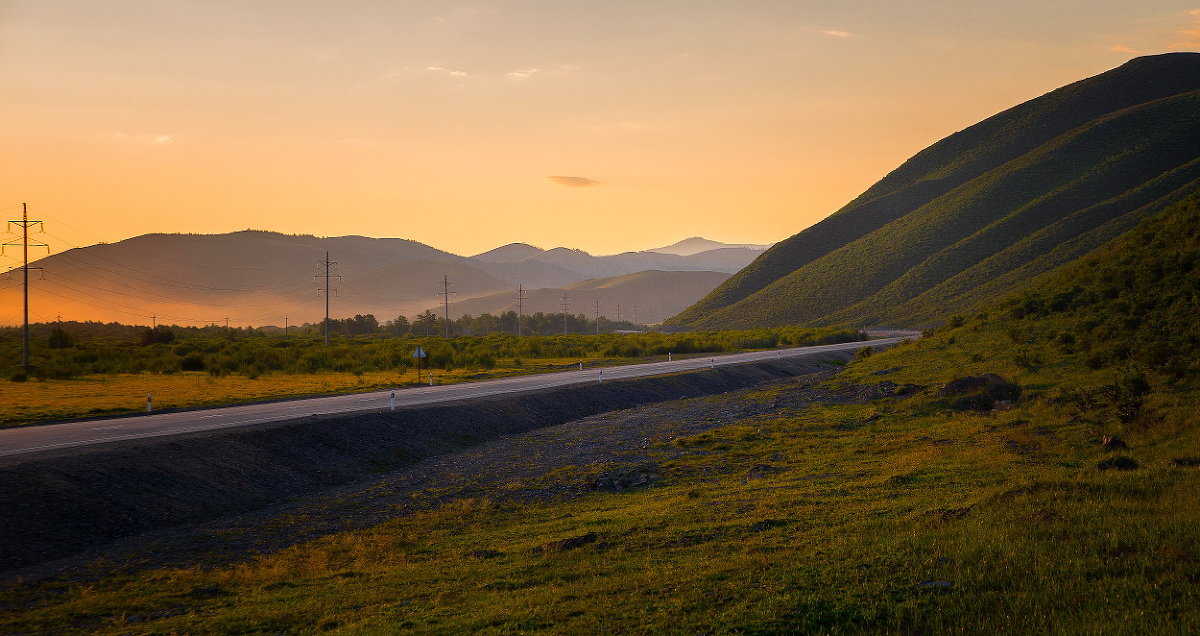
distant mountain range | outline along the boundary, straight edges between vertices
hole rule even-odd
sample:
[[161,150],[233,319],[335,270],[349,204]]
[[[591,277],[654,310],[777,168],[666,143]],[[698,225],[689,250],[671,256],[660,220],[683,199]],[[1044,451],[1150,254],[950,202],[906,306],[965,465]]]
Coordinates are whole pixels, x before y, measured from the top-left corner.
[[1128,231],[1140,221],[1200,189],[1200,53],[1179,53],[1138,58],[1116,69],[1056,90],[987,119],[924,149],[830,217],[781,242],[671,322],[695,327],[724,328],[801,323],[919,325],[936,322],[953,312],[967,310],[1018,289],[1065,266]]
[[[252,325],[315,322],[324,315],[322,262],[327,251],[336,265],[331,267],[331,314],[337,318],[372,313],[382,321],[401,315],[412,317],[435,302],[444,275],[450,278],[459,303],[478,297],[512,296],[516,287],[566,289],[593,279],[645,273],[623,282],[604,283],[602,314],[615,319],[616,302],[655,308],[655,320],[661,320],[695,301],[763,252],[759,249],[736,247],[700,239],[714,248],[685,256],[646,251],[599,257],[566,248],[544,250],[521,244],[505,246],[474,257],[459,256],[411,240],[354,236],[324,238],[250,230],[218,235],[178,234],[148,234],[113,243],[69,250],[37,261],[45,276],[32,279],[32,321],[50,321],[60,314],[66,319],[133,323],[206,323]],[[18,324],[21,303],[19,281],[0,279],[0,324]],[[590,297],[574,306],[579,313],[591,313]],[[489,301],[481,305],[500,312],[504,305]],[[557,311],[559,292],[553,292],[555,303],[545,311]]]
[[[562,311],[563,296],[567,298],[570,313],[592,317],[594,300],[599,303],[599,314],[611,318],[642,322],[658,322],[679,312],[729,278],[728,273],[705,271],[667,271],[651,270],[605,278],[584,280],[559,288],[544,288],[528,290],[522,309],[527,315],[538,312],[555,313]],[[451,303],[451,313],[455,315],[490,313],[494,315],[517,310],[516,294],[512,289],[502,292]],[[440,315],[442,308],[429,307]]]

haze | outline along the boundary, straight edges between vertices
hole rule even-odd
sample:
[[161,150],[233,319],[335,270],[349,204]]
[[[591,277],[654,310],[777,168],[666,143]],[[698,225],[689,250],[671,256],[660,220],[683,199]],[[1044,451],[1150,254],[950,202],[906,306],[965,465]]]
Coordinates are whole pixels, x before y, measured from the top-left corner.
[[[398,236],[466,255],[514,241],[608,253],[655,247],[695,234],[730,242],[777,242],[834,211],[917,150],[980,119],[1060,85],[1115,67],[1133,56],[1200,47],[1200,4],[1192,2],[768,2],[480,2],[140,1],[39,0],[0,2],[0,104],[6,184],[0,203],[11,219],[28,200],[32,217],[46,220],[53,251],[152,232],[216,233],[248,228],[328,235]],[[18,265],[10,248],[0,265]]]

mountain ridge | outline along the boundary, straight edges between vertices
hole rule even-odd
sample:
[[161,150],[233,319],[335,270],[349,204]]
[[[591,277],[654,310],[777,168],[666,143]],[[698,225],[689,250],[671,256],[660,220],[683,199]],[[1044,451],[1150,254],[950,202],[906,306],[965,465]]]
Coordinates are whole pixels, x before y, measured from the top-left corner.
[[[1197,187],[1200,122],[1193,116],[1200,104],[1200,54],[1173,54],[1138,59],[1111,71],[1066,86],[985,119],[917,153],[835,214],[779,243],[694,306],[678,315],[672,322],[706,328],[797,322],[918,325],[934,321],[941,313],[995,297],[1005,290],[990,284],[986,295],[963,283],[1009,279],[1025,265],[1014,261],[1015,254],[1036,244],[1042,254],[1079,235],[1087,236],[1084,254]],[[1035,274],[1051,271],[1065,261],[1043,259]]]

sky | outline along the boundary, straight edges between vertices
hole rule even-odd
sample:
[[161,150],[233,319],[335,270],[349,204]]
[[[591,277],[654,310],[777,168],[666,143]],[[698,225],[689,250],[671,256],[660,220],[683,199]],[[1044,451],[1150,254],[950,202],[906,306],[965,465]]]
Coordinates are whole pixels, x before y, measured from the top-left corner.
[[[48,232],[39,237],[55,251],[154,232],[218,233],[249,229],[329,236],[352,234],[413,239],[465,256],[513,242],[579,248],[597,255],[652,248],[696,235],[733,243],[772,243],[827,217],[920,149],[979,120],[1068,83],[1103,72],[1139,55],[1200,49],[1200,0],[966,2],[962,0],[860,1],[754,0],[432,1],[410,0],[0,0],[0,212],[19,219],[22,201]],[[19,265],[9,247],[0,266]]]

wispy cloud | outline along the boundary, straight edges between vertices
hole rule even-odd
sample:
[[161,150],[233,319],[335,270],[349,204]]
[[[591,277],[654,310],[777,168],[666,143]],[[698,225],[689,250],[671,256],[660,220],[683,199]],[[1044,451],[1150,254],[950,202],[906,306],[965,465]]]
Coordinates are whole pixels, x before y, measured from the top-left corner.
[[1106,50],[1111,52],[1115,52],[1129,54],[1138,54],[1138,51],[1128,46],[1119,44],[1108,47]]
[[174,143],[176,140],[175,135],[162,133],[156,134],[133,134],[122,132],[112,133],[112,139],[119,142],[150,144],[158,145]]
[[505,74],[509,77],[517,79],[527,79],[537,74],[543,72],[538,68],[529,68],[525,69],[521,69]]
[[466,71],[451,69],[444,67],[430,65],[432,66],[427,66],[425,70],[429,72],[445,74],[452,77],[460,78],[470,76]]
[[600,185],[600,182],[586,177],[554,175],[546,177],[546,179],[556,184],[568,187],[591,187]]
[[843,38],[849,38],[858,37],[854,34],[846,31],[838,30],[821,30],[820,33],[830,36],[834,37]]
[[1175,35],[1180,39],[1173,43],[1172,47],[1176,49],[1195,49],[1200,48],[1200,9],[1195,9],[1186,12],[1185,14],[1189,23],[1187,27],[1177,30]]

